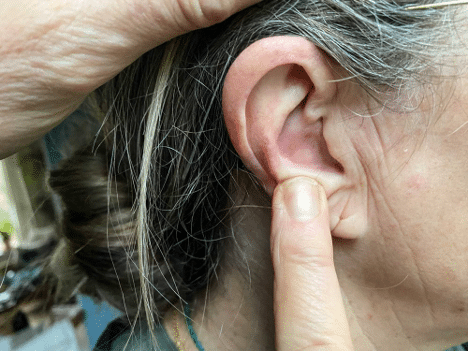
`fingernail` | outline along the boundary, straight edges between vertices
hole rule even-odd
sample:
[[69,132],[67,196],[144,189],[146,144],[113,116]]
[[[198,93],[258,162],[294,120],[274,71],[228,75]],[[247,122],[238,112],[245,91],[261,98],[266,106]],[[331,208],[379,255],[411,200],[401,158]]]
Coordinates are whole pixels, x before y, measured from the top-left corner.
[[317,217],[320,211],[320,190],[316,182],[308,178],[303,177],[299,177],[286,181],[283,185],[283,197],[287,211],[292,218],[298,221],[303,222],[309,221]]

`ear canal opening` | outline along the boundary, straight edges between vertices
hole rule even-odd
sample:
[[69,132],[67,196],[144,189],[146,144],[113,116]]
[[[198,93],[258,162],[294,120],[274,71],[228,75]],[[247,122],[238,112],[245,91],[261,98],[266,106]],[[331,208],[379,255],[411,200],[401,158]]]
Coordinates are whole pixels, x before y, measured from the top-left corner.
[[301,102],[300,105],[299,103],[300,108],[304,109],[306,106],[308,100],[311,95],[311,92],[309,92]]
[[318,141],[319,147],[318,145],[319,151],[318,153],[323,160],[323,164],[325,164],[327,169],[331,170],[335,173],[344,174],[344,168],[341,163],[337,160],[330,154],[329,147],[323,133],[323,116],[318,121],[321,126],[321,130],[320,137]]

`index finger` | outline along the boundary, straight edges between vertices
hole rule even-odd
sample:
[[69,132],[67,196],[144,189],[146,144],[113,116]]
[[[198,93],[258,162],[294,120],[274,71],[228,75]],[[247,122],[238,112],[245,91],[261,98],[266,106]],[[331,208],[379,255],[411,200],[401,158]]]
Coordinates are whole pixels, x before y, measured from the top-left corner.
[[271,237],[271,248],[275,275],[274,298],[277,349],[281,351],[288,350],[349,350],[353,349],[340,289],[333,261],[333,252],[326,197],[323,188],[314,180],[304,177],[298,177],[284,182],[276,188],[273,197],[273,207]]

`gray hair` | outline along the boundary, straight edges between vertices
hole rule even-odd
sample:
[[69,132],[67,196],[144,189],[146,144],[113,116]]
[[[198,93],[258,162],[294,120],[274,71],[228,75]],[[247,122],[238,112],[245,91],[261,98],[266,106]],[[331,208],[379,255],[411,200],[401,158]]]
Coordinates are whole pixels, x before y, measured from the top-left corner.
[[428,83],[438,74],[443,52],[448,56],[454,17],[453,9],[405,11],[405,7],[415,3],[411,1],[337,0],[273,0],[260,3],[213,27],[187,34],[148,52],[90,97],[97,116],[105,117],[101,140],[79,153],[51,175],[50,184],[61,195],[67,211],[63,229],[69,253],[73,252],[73,267],[78,267],[87,281],[83,287],[87,292],[107,300],[131,316],[146,315],[151,330],[172,304],[178,301],[190,301],[196,293],[208,287],[216,276],[216,272],[233,241],[230,232],[233,204],[228,191],[233,170],[246,170],[231,144],[222,119],[221,92],[225,76],[234,59],[250,44],[262,38],[279,35],[292,35],[304,37],[317,45],[349,73],[344,79],[353,79],[374,96],[386,91],[398,91]]

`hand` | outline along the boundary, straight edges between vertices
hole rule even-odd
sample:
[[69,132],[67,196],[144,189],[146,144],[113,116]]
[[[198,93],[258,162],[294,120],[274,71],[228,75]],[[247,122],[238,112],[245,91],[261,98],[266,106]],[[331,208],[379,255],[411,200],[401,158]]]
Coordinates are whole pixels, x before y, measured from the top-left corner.
[[260,0],[47,0],[1,0],[0,6],[0,160],[43,135],[76,109],[89,93],[110,79],[145,52],[174,37],[192,30],[212,25],[225,19],[235,12]]
[[353,350],[349,329],[339,285],[334,267],[332,242],[329,224],[327,200],[323,188],[313,180],[303,176],[287,180],[276,187],[273,197],[273,213],[271,235],[271,248],[275,275],[274,296],[276,335],[277,350],[325,351],[348,351]]

